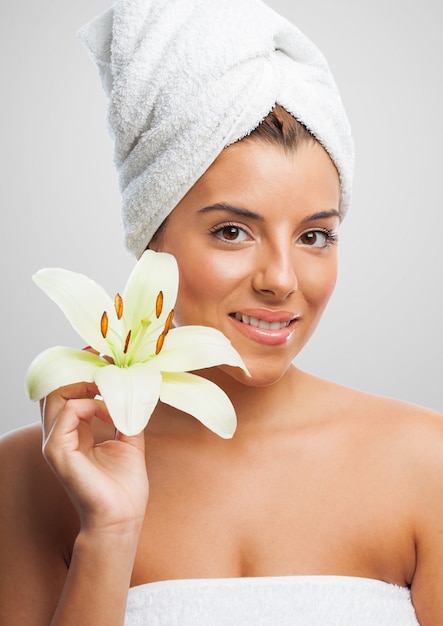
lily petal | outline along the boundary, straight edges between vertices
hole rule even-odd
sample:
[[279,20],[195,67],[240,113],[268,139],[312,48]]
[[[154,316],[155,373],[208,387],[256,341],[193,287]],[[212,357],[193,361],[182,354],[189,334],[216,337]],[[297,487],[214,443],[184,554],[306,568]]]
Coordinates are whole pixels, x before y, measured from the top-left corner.
[[249,374],[245,364],[238,353],[224,334],[214,328],[202,326],[183,326],[171,330],[166,337],[162,350],[155,358],[155,366],[163,372],[180,372],[205,368],[223,364],[239,367]]
[[[123,294],[123,299],[125,307],[125,319],[128,328],[137,328],[140,324],[141,319],[151,317],[153,322],[160,330],[164,325],[167,317],[175,303],[178,291],[178,268],[175,258],[167,253],[162,253],[146,250],[132,270]],[[156,300],[161,291],[163,295],[163,305],[160,315],[156,319]]]
[[137,363],[129,367],[123,368],[111,365],[96,371],[95,381],[104,400],[116,428],[122,433],[129,436],[138,434],[146,426],[159,398],[162,379],[160,373],[144,364]]
[[236,428],[236,416],[234,408],[227,395],[214,383],[199,376],[188,373],[168,373],[163,375],[163,382],[160,394],[160,401],[192,415],[208,428],[221,437],[227,439],[232,437]]
[[117,322],[113,302],[104,289],[94,281],[82,274],[58,268],[47,268],[39,271],[32,277],[34,281],[61,309],[73,327],[86,342],[98,351],[105,354],[109,354],[109,345],[103,337],[100,330],[100,320],[105,310],[115,326]]
[[29,398],[33,401],[40,400],[57,388],[77,382],[93,382],[97,370],[108,365],[106,361],[97,355],[86,351],[65,347],[57,346],[48,349],[38,355],[29,366],[25,376],[25,387]]

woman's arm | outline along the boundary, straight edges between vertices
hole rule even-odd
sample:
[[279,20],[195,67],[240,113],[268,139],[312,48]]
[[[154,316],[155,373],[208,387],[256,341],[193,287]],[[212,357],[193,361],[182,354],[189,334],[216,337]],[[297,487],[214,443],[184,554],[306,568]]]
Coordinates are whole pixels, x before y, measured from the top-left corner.
[[410,473],[410,484],[413,485],[411,503],[416,521],[416,570],[413,578],[411,592],[418,619],[422,626],[436,626],[443,623],[443,416],[423,411],[423,416],[416,432],[411,433],[411,451],[409,459]]
[[98,535],[81,532],[75,543],[73,555],[61,596],[54,615],[50,622],[51,626],[70,625],[75,626],[93,624],[106,626],[123,625],[128,591],[137,545],[138,532],[129,531],[125,534],[118,532]]
[[[87,624],[112,626],[123,624],[128,589],[139,536],[144,517],[148,493],[143,434],[129,438],[123,436],[95,445],[91,425],[94,416],[109,423],[109,416],[103,403],[93,399],[97,392],[96,386],[83,384],[66,387],[48,397],[43,412],[43,452],[53,474],[37,453],[36,435],[20,433],[5,438],[0,447],[0,541],[4,544],[0,551],[0,623],[24,626]],[[60,530],[60,520],[67,524],[72,523],[75,540],[69,566],[67,562],[70,551],[64,539],[70,534]]]

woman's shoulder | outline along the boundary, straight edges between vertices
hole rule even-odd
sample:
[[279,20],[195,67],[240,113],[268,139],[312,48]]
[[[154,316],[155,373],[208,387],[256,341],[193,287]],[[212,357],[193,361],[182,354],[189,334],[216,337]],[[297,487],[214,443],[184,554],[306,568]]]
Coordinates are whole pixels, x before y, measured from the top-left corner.
[[365,466],[377,484],[391,490],[391,497],[405,500],[417,524],[429,526],[432,518],[439,528],[443,519],[443,416],[440,412],[400,400],[382,397],[315,378],[313,384],[323,412],[329,415],[325,422],[327,427],[324,431],[325,438],[338,442],[341,459],[348,459],[350,467]]
[[363,422],[367,431],[373,431],[375,439],[379,441],[382,448],[388,443],[394,457],[398,457],[414,475],[416,484],[419,482],[419,475],[421,471],[426,475],[439,469],[439,475],[443,478],[443,416],[440,412],[415,404],[395,399],[377,396],[366,393],[359,392],[356,397],[359,407],[355,417]]
[[9,485],[16,485],[19,489],[22,484],[23,478],[27,482],[26,478],[27,474],[31,480],[45,469],[45,462],[41,452],[42,442],[41,428],[40,424],[32,424],[7,433],[0,438],[0,479],[4,490]]
[[426,456],[425,449],[429,455],[434,450],[437,461],[443,462],[443,414],[435,410],[397,399],[380,396],[309,375],[306,376],[310,397],[315,399],[318,412],[328,416],[329,421],[344,427],[347,431],[366,438],[368,444],[381,445],[388,443],[393,452],[408,454],[409,458]]
[[443,414],[435,410],[419,405],[393,398],[379,396],[362,391],[348,390],[347,392],[350,405],[355,411],[354,418],[366,422],[368,428],[374,428],[376,432],[384,432],[394,434],[405,444],[415,447],[421,442],[427,442],[427,446],[434,443],[438,446],[443,445]]
[[443,425],[443,414],[438,411],[415,404],[397,399],[378,395],[343,385],[305,373],[305,383],[311,387],[310,391],[334,406],[341,412],[355,419],[369,419],[384,418],[387,424],[395,424],[400,420],[410,420],[419,424],[427,424],[432,427]]
[[0,437],[0,448],[1,458],[6,454],[13,452],[11,451],[17,452],[26,446],[26,450],[29,454],[30,449],[33,449],[36,445],[41,447],[42,436],[40,423],[34,423],[27,426],[21,427],[6,433]]
[[[54,522],[60,517],[56,514],[63,510],[62,520],[65,524],[70,517],[75,523],[72,507],[61,485],[44,459],[42,452],[41,424],[33,424],[8,433],[0,438],[0,526],[8,533],[30,532],[31,526],[34,530],[48,528],[54,533]],[[17,519],[22,520],[18,528],[16,523]],[[7,539],[3,534],[3,540]]]

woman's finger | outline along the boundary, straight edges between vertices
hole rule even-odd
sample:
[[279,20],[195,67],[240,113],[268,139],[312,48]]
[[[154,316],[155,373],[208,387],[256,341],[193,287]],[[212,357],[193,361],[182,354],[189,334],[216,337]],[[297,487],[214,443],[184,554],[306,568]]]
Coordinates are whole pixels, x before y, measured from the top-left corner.
[[90,421],[95,417],[106,423],[110,423],[111,419],[103,401],[86,398],[72,398],[65,401],[64,407],[52,422],[51,428],[47,430],[44,437],[43,452],[46,459],[51,463],[77,451],[87,452],[94,444],[94,439]]
[[44,439],[50,431],[57,416],[63,409],[68,400],[85,398],[92,399],[100,393],[95,383],[84,382],[80,382],[57,389],[42,400],[40,404],[43,428]]

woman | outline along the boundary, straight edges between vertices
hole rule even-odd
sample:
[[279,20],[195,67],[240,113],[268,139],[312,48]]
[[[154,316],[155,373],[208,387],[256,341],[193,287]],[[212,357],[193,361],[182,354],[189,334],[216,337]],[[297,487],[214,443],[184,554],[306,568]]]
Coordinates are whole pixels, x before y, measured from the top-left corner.
[[[212,325],[229,338],[246,363],[251,376],[224,365],[201,373],[226,391],[236,408],[238,427],[233,440],[221,440],[188,415],[159,404],[144,434],[114,440],[107,408],[95,397],[99,390],[91,383],[78,383],[53,392],[42,405],[44,457],[40,453],[41,433],[33,426],[3,439],[1,461],[2,592],[0,622],[10,624],[338,624],[438,624],[443,620],[441,505],[443,432],[441,416],[427,410],[363,394],[307,375],[291,364],[312,333],[333,290],[336,278],[337,230],[349,202],[352,152],[348,127],[326,66],[315,47],[257,2],[170,2],[151,3],[122,2],[91,28],[88,42],[103,72],[102,77],[110,97],[110,115],[123,194],[128,246],[139,256],[145,246],[175,255],[181,273],[174,323]],[[155,39],[155,64],[144,50],[152,41],[151,24],[171,35],[171,11],[175,14],[184,51],[204,32],[204,50],[171,60],[170,40]],[[219,68],[220,50],[238,43],[214,81],[202,79],[201,64]],[[270,27],[275,55],[250,54],[258,39],[264,40]],[[191,66],[191,80],[176,90],[171,72],[183,77]],[[210,27],[219,28],[221,10],[229,25],[216,40]],[[193,94],[195,107],[180,107],[177,97]],[[197,6],[207,17],[204,30],[192,10]],[[161,85],[150,109],[146,103],[154,85]],[[103,61],[111,46],[113,67]],[[236,65],[231,61],[244,50],[246,55]],[[214,102],[214,110],[206,111],[206,102]],[[239,44],[238,29],[246,40]]]

